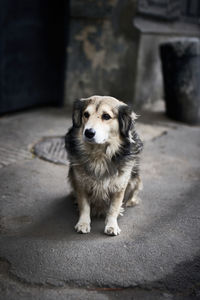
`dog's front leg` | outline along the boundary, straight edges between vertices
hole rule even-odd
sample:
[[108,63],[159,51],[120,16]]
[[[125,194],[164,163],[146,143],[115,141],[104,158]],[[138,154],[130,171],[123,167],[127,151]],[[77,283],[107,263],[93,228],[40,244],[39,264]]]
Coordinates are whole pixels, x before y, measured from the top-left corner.
[[109,210],[107,214],[105,224],[106,224],[104,232],[105,233],[109,235],[119,235],[121,231],[118,225],[117,219],[119,214],[120,214],[120,208],[121,208],[124,196],[124,189],[123,191],[116,193],[112,196],[111,203]]
[[89,233],[91,228],[90,225],[91,221],[90,214],[90,205],[88,201],[85,196],[86,195],[80,194],[77,195],[77,196],[79,211],[79,218],[78,222],[75,227],[76,231],[82,233]]

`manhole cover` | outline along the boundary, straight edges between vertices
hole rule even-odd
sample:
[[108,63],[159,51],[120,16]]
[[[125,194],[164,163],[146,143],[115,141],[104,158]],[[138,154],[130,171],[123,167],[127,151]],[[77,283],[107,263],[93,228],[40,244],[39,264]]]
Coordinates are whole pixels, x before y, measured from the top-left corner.
[[57,164],[62,164],[66,165],[68,164],[67,153],[65,149],[65,142],[64,137],[46,137],[44,138],[34,145],[33,149],[33,153],[40,158]]

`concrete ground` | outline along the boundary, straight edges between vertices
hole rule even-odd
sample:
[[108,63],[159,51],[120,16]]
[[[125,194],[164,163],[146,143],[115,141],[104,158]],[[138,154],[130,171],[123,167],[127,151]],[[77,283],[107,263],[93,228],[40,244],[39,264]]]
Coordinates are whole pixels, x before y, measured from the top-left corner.
[[91,233],[86,235],[77,234],[74,230],[78,215],[70,195],[70,188],[67,182],[68,165],[59,165],[39,159],[31,153],[32,146],[44,137],[61,136],[65,134],[71,123],[69,115],[62,109],[43,108],[0,117],[0,200],[0,299],[8,300],[29,299],[140,299],[149,300],[172,299],[200,299],[200,126],[193,127],[170,121],[160,111],[144,112],[138,122],[138,130],[143,137],[145,144],[141,162],[141,172],[144,188],[140,195],[141,203],[137,207],[127,209],[123,217],[119,217],[119,224],[122,231],[121,236],[111,237],[104,235],[104,219],[93,219]]

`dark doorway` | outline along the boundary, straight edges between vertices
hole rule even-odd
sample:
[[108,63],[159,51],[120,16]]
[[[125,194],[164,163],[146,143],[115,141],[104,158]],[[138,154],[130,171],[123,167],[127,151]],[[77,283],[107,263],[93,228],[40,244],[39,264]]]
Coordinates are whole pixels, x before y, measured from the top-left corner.
[[58,1],[48,0],[4,0],[0,2],[0,98],[0,113],[4,113],[18,110],[40,105],[62,105],[63,101],[64,79],[65,53],[65,48],[67,39],[68,1],[62,0]]

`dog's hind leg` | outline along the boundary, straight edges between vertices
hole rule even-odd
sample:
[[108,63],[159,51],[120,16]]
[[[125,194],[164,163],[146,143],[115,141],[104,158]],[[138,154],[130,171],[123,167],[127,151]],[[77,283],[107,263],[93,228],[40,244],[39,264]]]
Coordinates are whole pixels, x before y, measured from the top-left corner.
[[130,180],[126,189],[125,195],[124,198],[124,202],[127,207],[133,206],[137,205],[140,201],[140,198],[138,198],[138,194],[140,190],[142,190],[143,187],[142,182],[139,176],[137,175],[136,177],[132,176]]

